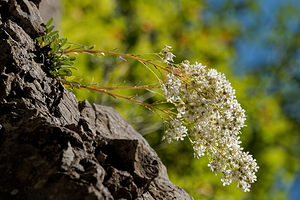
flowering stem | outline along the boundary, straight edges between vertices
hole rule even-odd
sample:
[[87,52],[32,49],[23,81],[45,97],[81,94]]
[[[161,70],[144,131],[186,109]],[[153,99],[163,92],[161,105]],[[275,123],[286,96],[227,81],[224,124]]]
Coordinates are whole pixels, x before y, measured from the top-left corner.
[[65,50],[64,53],[82,53],[99,54],[107,54],[114,55],[122,57],[130,58],[138,61],[142,63],[147,63],[159,68],[165,71],[174,73],[173,70],[169,69],[168,67],[164,67],[164,66],[158,64],[146,59],[140,58],[136,56],[128,54],[118,53],[113,51],[103,50],[84,49],[72,49],[70,50]]
[[[114,93],[106,91],[106,89],[91,86],[83,85],[76,83],[74,83],[62,80],[57,80],[59,81],[66,85],[69,85],[78,88],[85,88],[90,90],[94,90],[95,91],[100,92],[116,97],[128,100],[137,104],[141,105],[150,109],[157,110],[164,113],[165,114],[171,119],[173,119],[177,116],[175,116],[171,113],[158,107],[152,105],[135,99],[131,97],[129,97]],[[121,88],[120,86],[119,88]],[[128,88],[130,88],[129,86]],[[133,86],[132,88],[134,88]]]
[[110,90],[118,90],[122,89],[120,90],[124,89],[124,90],[128,89],[149,90],[153,88],[159,88],[159,86],[149,86],[145,85],[147,86],[97,86],[96,85],[97,89]]

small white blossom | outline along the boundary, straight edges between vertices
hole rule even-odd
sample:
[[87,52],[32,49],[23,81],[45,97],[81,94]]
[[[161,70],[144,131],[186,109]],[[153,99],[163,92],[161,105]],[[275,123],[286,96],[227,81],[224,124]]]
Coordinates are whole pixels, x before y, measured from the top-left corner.
[[[209,167],[216,173],[218,172],[222,173],[222,181],[224,186],[229,184],[233,181],[237,181],[239,187],[244,191],[250,191],[251,184],[257,180],[255,173],[258,169],[256,162],[249,153],[245,153],[240,145],[239,136],[241,128],[245,126],[244,123],[246,118],[244,110],[236,99],[235,90],[231,87],[231,83],[227,80],[224,74],[218,72],[214,69],[208,69],[200,63],[190,64],[189,61],[185,61],[178,65],[172,64],[172,70],[182,72],[182,77],[172,73],[167,74],[167,79],[161,88],[167,101],[173,104],[177,110],[177,118],[171,121],[164,137],[170,142],[173,140],[182,140],[188,136],[193,146],[195,154],[198,158],[207,154],[210,159]],[[171,52],[171,46],[165,46],[161,53],[163,61],[167,63],[172,62],[174,56]],[[183,124],[189,124],[188,127]]]
[[171,51],[172,51],[172,47],[167,45],[165,45],[165,46],[160,53],[160,54],[162,57],[163,62],[167,63],[168,65],[170,62],[174,62],[173,59],[175,56]]
[[166,130],[165,135],[163,138],[163,139],[167,139],[169,143],[173,140],[177,140],[176,141],[180,140],[184,140],[184,136],[185,138],[187,135],[187,130],[186,126],[183,125],[181,121],[177,120],[172,120],[169,125],[169,128]]

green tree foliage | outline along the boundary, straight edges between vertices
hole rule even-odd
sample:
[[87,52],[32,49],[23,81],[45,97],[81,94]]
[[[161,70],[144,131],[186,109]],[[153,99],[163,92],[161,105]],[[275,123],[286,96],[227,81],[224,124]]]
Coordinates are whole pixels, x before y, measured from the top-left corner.
[[[300,141],[294,138],[299,134],[299,126],[294,118],[286,114],[282,104],[286,101],[281,92],[267,93],[267,85],[276,85],[278,79],[273,80],[269,78],[277,75],[282,82],[287,82],[287,71],[284,67],[288,63],[295,63],[297,57],[294,53],[299,41],[297,32],[287,34],[285,26],[289,18],[298,14],[289,12],[295,8],[289,6],[277,12],[278,21],[276,28],[270,33],[270,42],[275,46],[285,45],[289,55],[282,57],[279,62],[269,64],[266,68],[255,68],[260,70],[253,71],[237,76],[233,72],[234,61],[239,55],[235,47],[237,41],[250,35],[251,31],[245,31],[243,23],[239,19],[237,13],[243,12],[258,17],[261,8],[256,1],[224,1],[221,6],[217,6],[210,1],[188,0],[133,0],[129,1],[121,0],[104,0],[98,1],[64,0],[64,15],[61,25],[63,35],[70,41],[90,46],[95,44],[97,49],[139,54],[159,52],[163,46],[167,44],[173,47],[177,62],[187,58],[192,62],[197,61],[224,73],[237,91],[237,98],[246,111],[247,121],[242,135],[243,145],[257,160],[261,168],[258,173],[258,182],[254,184],[250,193],[244,193],[234,185],[223,187],[220,181],[220,177],[214,175],[207,166],[207,161],[205,157],[198,159],[193,159],[193,151],[188,141],[170,144],[161,141],[164,130],[163,125],[159,117],[146,109],[128,102],[117,100],[109,96],[96,94],[82,90],[74,90],[79,100],[86,98],[93,102],[111,106],[117,109],[140,133],[144,135],[151,145],[158,153],[167,168],[171,180],[188,192],[196,199],[285,199],[287,190],[293,179],[293,175],[300,157],[294,156]],[[98,58],[88,55],[79,55],[75,65],[79,70],[73,72],[87,84],[92,81],[104,86],[137,85],[150,84],[154,82],[155,77],[149,75],[144,66],[138,63],[106,55]],[[127,95],[138,95],[140,100],[150,103],[157,100],[152,93],[137,91],[123,91]],[[286,43],[280,43],[283,39]]]

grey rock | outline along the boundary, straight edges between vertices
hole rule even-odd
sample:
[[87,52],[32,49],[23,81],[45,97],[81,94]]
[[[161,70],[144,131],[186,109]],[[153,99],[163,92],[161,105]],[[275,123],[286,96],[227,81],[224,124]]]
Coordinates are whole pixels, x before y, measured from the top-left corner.
[[77,102],[74,94],[64,88],[62,84],[49,76],[45,67],[39,60],[39,53],[34,39],[43,32],[40,18],[36,3],[40,1],[16,0],[1,1],[0,46],[0,168],[1,174],[0,179],[0,199],[38,200],[43,199],[49,200],[104,199],[192,199],[185,191],[171,183],[168,177],[166,169],[157,155],[144,138],[137,132],[112,108],[95,104],[91,104],[87,101]]

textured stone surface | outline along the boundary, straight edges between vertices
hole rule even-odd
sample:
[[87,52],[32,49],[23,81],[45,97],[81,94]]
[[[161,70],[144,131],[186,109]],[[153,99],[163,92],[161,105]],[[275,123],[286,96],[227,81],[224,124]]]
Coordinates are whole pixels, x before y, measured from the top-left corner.
[[40,1],[16,0],[2,0],[0,6],[1,13],[0,20],[0,141],[0,199],[53,199],[57,200],[76,199],[192,199],[186,192],[169,181],[166,170],[154,150],[148,145],[147,141],[128,124],[124,121],[116,111],[109,107],[92,104],[86,101],[78,103],[74,95],[69,91],[65,89],[63,85],[47,75],[45,67],[37,61],[38,53],[34,38],[42,33],[41,19],[38,12],[36,3]]

